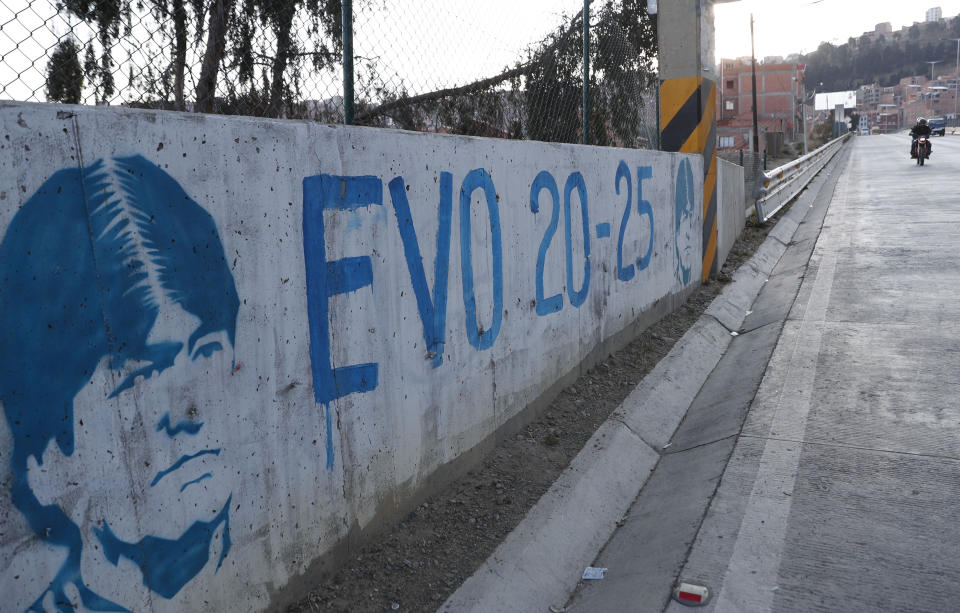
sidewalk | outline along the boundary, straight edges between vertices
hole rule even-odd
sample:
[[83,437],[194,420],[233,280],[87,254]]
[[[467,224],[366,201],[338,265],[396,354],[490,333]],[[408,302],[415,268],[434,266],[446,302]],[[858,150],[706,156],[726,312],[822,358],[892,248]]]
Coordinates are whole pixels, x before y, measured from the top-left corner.
[[[613,533],[614,539],[596,563],[610,569],[606,579],[595,583],[598,600],[589,606],[577,604],[595,596],[585,591],[574,600],[574,607],[586,611],[649,610],[636,601],[639,592],[659,603],[652,610],[661,610],[714,490],[743,419],[796,292],[817,237],[837,174],[830,171],[843,165],[847,153],[840,154],[782,218],[753,258],[736,272],[734,279],[703,316],[623,403],[549,491],[479,570],[441,607],[440,611],[542,611],[565,604],[586,566],[591,564]],[[658,528],[653,536],[664,540],[639,552],[633,545],[623,547],[641,566],[615,565],[615,544],[620,535],[639,529],[640,535],[654,527],[634,519],[647,517],[675,519],[674,534]],[[634,500],[651,506],[630,508]],[[742,384],[730,387],[730,380],[740,380]],[[669,495],[684,494],[671,501]]]
[[[960,160],[960,146],[940,146],[937,165],[922,169],[896,154],[903,138],[886,137],[856,140],[802,285],[722,481],[680,576],[710,586],[715,596],[704,610],[742,613],[795,612],[956,611],[960,590],[960,568],[955,561],[960,541],[960,382],[960,338],[957,301],[960,275],[955,264],[956,229],[960,226],[960,209],[955,198],[960,181],[954,170]],[[675,602],[666,610],[677,613],[688,610]]]

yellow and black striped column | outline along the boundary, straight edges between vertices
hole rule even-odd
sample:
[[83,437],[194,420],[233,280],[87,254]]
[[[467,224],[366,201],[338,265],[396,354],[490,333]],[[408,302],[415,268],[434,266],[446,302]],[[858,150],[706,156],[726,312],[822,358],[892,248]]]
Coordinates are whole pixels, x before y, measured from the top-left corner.
[[702,154],[704,162],[703,215],[702,279],[706,280],[712,273],[719,271],[720,263],[716,261],[717,237],[717,196],[716,123],[715,119],[716,85],[713,81],[700,77],[683,77],[661,81],[660,94],[660,121],[661,151]]

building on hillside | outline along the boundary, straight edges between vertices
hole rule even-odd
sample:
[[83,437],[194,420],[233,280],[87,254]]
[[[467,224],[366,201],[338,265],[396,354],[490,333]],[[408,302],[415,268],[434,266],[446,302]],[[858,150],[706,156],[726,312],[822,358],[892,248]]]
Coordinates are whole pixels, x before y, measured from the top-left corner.
[[859,111],[876,107],[879,103],[884,89],[877,83],[861,86],[857,91],[857,107]]
[[942,11],[940,7],[934,7],[926,10],[925,22],[939,22],[942,18]]
[[[757,109],[760,138],[760,150],[765,150],[768,142],[792,142],[802,138],[802,119],[800,106],[804,65],[793,63],[769,63],[757,64]],[[722,59],[718,70],[717,123],[718,147],[722,149],[751,149],[753,119],[751,63],[744,63],[739,59]]]
[[870,32],[864,32],[862,36],[868,37],[871,41],[876,41],[882,36],[886,38],[891,38],[893,31],[891,22],[883,22],[885,23],[880,23],[875,26],[875,30]]
[[898,131],[902,125],[901,114],[897,105],[893,104],[878,104],[877,125],[880,132],[885,134]]
[[857,89],[857,103],[856,110],[861,119],[861,127],[865,125],[869,134],[869,129],[877,125],[878,105],[880,104],[884,88],[877,83],[862,86]]

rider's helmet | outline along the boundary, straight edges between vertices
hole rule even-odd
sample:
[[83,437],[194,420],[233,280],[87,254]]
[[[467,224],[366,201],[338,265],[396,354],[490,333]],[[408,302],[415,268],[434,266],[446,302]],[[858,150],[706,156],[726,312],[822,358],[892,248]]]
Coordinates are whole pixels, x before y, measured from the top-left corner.
[[921,117],[919,117],[917,121],[918,124],[921,125],[925,125],[927,124],[927,120],[925,118]]

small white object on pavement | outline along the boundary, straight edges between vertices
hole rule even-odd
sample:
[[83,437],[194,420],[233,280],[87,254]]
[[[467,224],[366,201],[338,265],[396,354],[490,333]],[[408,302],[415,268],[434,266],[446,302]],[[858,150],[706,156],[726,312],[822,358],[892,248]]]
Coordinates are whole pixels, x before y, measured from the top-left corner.
[[582,579],[587,580],[596,580],[603,579],[607,568],[587,567],[583,574]]

